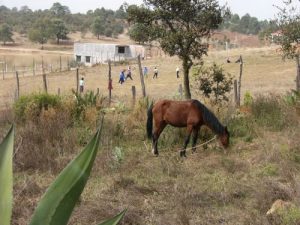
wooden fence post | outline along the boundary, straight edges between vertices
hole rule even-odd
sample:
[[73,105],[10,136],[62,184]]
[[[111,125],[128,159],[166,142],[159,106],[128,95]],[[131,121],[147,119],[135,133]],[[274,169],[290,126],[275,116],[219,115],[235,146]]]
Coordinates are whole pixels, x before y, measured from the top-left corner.
[[47,83],[46,74],[44,69],[44,65],[43,56],[42,57],[42,72],[43,82],[44,90],[47,94],[48,89],[47,91]]
[[76,71],[76,93],[80,92],[79,91],[79,69],[77,66]]
[[296,90],[299,91],[300,91],[300,57],[298,56],[297,55],[296,60],[297,71],[296,80]]
[[238,85],[238,106],[240,106],[241,94],[241,82],[243,71],[243,60],[241,54],[239,59],[240,67],[240,71]]
[[61,91],[59,87],[58,90],[58,96],[60,96]]
[[234,80],[234,98],[236,106],[239,107],[239,106],[238,103],[239,105],[238,98],[238,93],[237,84],[237,80]]
[[132,86],[132,90],[133,102],[133,106],[135,106],[136,98],[136,87],[134,86]]
[[108,82],[109,97],[109,107],[111,104],[112,90],[112,86],[111,71],[111,61],[109,58],[108,63],[109,68],[108,73],[108,79],[109,77]]
[[47,86],[46,72],[45,74],[44,71],[42,75],[43,79],[44,90],[47,94],[48,93]]
[[6,60],[6,58],[4,58],[5,60],[5,71],[7,74],[8,70],[8,66]]
[[19,78],[18,71],[16,71],[16,74],[17,86],[16,99],[18,99],[20,95],[20,89]]
[[178,89],[180,96],[181,100],[183,97],[183,89],[182,84],[179,84],[179,89]]
[[145,88],[144,77],[142,69],[141,61],[141,57],[139,54],[137,58],[138,59],[139,71],[140,75],[141,85],[142,89],[143,97],[146,97],[146,92]]
[[32,68],[33,76],[35,76],[35,61],[33,57],[33,61]]
[[60,66],[60,73],[62,70],[62,60],[61,55],[59,60]]
[[5,70],[4,66],[5,66],[3,61],[2,67],[3,65],[2,70],[3,81],[5,78]]
[[70,71],[70,62],[68,57],[67,62],[67,70]]

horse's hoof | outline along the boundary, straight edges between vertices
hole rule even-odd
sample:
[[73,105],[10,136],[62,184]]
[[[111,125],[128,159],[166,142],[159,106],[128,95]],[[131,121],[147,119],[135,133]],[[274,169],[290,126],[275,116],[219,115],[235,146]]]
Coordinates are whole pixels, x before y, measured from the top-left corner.
[[186,157],[186,155],[185,151],[180,151],[180,157]]
[[157,157],[159,155],[157,150],[156,152],[154,149],[152,149],[152,153],[155,154],[153,155]]

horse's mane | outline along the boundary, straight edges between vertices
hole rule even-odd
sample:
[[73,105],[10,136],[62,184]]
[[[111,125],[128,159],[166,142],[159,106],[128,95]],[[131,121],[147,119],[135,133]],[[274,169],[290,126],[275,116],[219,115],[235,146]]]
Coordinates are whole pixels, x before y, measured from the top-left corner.
[[203,117],[204,123],[210,127],[215,133],[219,134],[223,134],[225,131],[225,127],[221,124],[217,118],[207,107],[197,100],[192,100],[192,103],[196,105],[199,110],[203,113]]

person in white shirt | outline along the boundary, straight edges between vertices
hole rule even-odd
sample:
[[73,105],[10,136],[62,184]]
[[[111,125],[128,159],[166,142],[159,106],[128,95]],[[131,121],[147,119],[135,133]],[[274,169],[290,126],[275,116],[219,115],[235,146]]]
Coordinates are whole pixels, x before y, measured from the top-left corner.
[[176,69],[176,74],[177,78],[179,78],[179,74],[180,70],[178,66]]
[[158,78],[158,70],[156,66],[154,69],[154,72],[153,79],[156,78]]
[[82,77],[79,82],[80,92],[81,93],[83,93],[84,89],[84,78]]

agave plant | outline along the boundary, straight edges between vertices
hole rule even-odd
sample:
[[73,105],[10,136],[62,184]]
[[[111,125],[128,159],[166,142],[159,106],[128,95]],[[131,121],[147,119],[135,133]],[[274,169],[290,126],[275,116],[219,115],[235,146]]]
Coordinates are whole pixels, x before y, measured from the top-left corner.
[[[101,126],[88,144],[75,159],[68,164],[49,187],[39,203],[31,219],[30,225],[56,225],[54,224],[66,225],[68,222],[72,212],[82,192],[90,174],[98,150],[102,124]],[[14,128],[13,125],[0,145],[0,211],[1,225],[9,225],[11,220],[12,208],[13,190],[12,192],[13,182],[12,162],[13,156]],[[114,225],[118,224],[125,214],[125,209],[124,211],[112,218],[100,224],[101,225]]]

